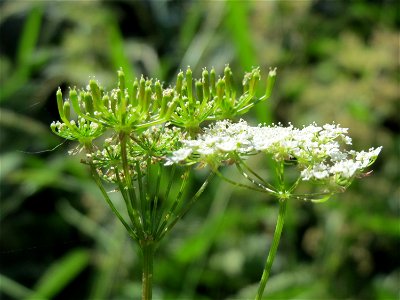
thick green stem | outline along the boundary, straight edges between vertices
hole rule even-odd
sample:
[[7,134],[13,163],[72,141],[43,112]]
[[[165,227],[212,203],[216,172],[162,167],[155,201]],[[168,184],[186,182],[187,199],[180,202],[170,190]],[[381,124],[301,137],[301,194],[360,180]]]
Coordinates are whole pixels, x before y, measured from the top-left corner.
[[255,300],[261,300],[266,284],[268,280],[273,262],[276,254],[280,239],[284,222],[285,215],[286,213],[287,199],[279,199],[279,213],[276,225],[272,244],[270,249],[268,255],[264,269],[260,282],[257,294]]
[[153,263],[155,248],[155,244],[152,242],[148,242],[144,244],[143,244],[141,248],[143,257],[142,283],[142,300],[151,300],[152,298],[152,293],[153,271]]

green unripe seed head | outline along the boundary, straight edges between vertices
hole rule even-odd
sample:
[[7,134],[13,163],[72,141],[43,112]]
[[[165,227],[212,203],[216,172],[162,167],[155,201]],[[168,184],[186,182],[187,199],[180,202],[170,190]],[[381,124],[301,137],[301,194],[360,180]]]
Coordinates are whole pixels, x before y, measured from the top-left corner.
[[69,98],[71,102],[72,106],[74,110],[78,115],[81,114],[81,110],[79,100],[80,100],[78,96],[77,91],[74,89],[70,89],[69,94]]
[[189,102],[193,102],[193,96],[192,85],[193,83],[192,72],[189,66],[186,72],[186,84],[187,94],[189,101]]
[[138,96],[139,104],[142,104],[144,100],[145,93],[146,81],[143,77],[144,76],[142,76],[139,83],[139,94]]
[[110,108],[110,104],[109,97],[108,95],[104,95],[102,99],[102,102],[106,110],[108,110]]
[[199,79],[198,82],[197,80],[195,84],[197,100],[201,102],[203,101],[203,84]]
[[63,105],[63,111],[65,118],[69,120],[70,118],[70,111],[71,113],[70,107],[70,103],[67,101],[65,101]]
[[266,88],[265,97],[268,98],[271,96],[273,87],[275,83],[276,75],[276,68],[272,69],[270,69],[267,80],[267,84]]
[[202,76],[203,88],[203,92],[205,100],[208,100],[210,97],[210,84],[209,71],[208,73],[207,69],[203,69]]
[[179,102],[179,97],[177,96],[175,96],[172,101],[169,102],[168,105],[167,111],[165,115],[165,116],[167,119],[170,118],[170,117],[174,111],[177,106]]
[[249,92],[252,96],[253,95],[255,94],[258,82],[260,79],[261,78],[259,69],[253,69],[251,73],[251,77],[249,83]]
[[172,95],[171,90],[164,90],[161,105],[160,112],[160,116],[163,117],[164,117],[167,112],[168,108],[168,106],[171,102],[172,98]]
[[229,66],[230,65],[226,65],[225,69],[224,70],[224,77],[226,84],[227,89],[230,90],[232,85],[232,72]]
[[155,91],[157,103],[160,104],[162,101],[162,97],[163,93],[161,84],[159,80],[158,79],[155,83]]
[[145,89],[145,95],[144,104],[142,108],[143,113],[144,112],[148,112],[151,100],[151,98],[152,90],[150,86],[147,86]]
[[91,115],[93,115],[94,112],[93,103],[92,97],[90,93],[86,92],[85,94],[84,92],[84,100],[86,112],[87,112]]
[[99,87],[96,81],[92,79],[91,81],[90,79],[89,85],[93,100],[93,105],[96,110],[99,110],[99,108],[101,105],[101,92]]
[[126,87],[125,79],[125,75],[122,69],[118,71],[118,86],[121,91],[124,91]]
[[59,113],[62,119],[63,118],[66,116],[64,115],[63,102],[62,93],[60,88],[59,87],[56,93],[57,104]]
[[131,100],[131,104],[134,106],[137,106],[138,102],[138,95],[139,87],[139,83],[136,79],[133,83],[132,96],[130,100]]
[[110,102],[111,106],[111,109],[114,114],[115,114],[117,106],[117,99],[115,97],[111,97],[111,104]]
[[215,96],[216,94],[216,73],[214,68],[212,68],[210,72],[210,83],[212,95]]
[[218,98],[222,99],[223,96],[225,92],[225,80],[220,78],[217,83],[217,94]]
[[184,76],[182,71],[180,71],[177,76],[176,87],[176,89],[175,87],[177,93],[180,94],[182,93],[182,89]]

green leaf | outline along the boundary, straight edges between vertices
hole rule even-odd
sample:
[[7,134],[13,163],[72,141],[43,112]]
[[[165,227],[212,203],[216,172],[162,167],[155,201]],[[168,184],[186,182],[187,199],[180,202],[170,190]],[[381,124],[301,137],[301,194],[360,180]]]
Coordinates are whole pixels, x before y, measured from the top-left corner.
[[365,229],[376,233],[381,234],[400,237],[400,219],[394,217],[379,215],[374,215],[366,213],[361,211],[357,211],[357,213],[352,214],[352,219],[356,224]]
[[108,29],[108,36],[110,48],[109,48],[111,59],[115,69],[120,69],[121,67],[124,72],[129,92],[131,94],[133,88],[132,84],[135,76],[132,64],[129,61],[125,53],[124,46],[124,41],[121,33],[116,22],[110,22]]
[[210,246],[215,240],[219,236],[229,227],[242,217],[236,212],[226,213],[214,217],[208,220],[203,225],[195,234],[185,240],[185,241],[180,248],[176,250],[175,255],[178,260],[183,263],[187,263],[195,260],[201,257],[208,250]]
[[37,5],[31,11],[24,25],[24,28],[20,40],[18,49],[17,58],[18,65],[22,66],[30,61],[33,51],[36,46],[40,31],[43,11],[42,7]]
[[5,83],[0,94],[0,103],[15,92],[26,83],[30,75],[32,55],[33,54],[39,37],[41,26],[43,10],[41,5],[35,5],[29,14],[23,28],[17,51],[17,65],[14,71]]
[[34,290],[35,290],[33,294],[31,294],[28,300],[49,299],[53,298],[56,295],[64,288],[88,265],[90,256],[89,257],[89,252],[83,249],[78,249],[70,252],[62,258],[54,263],[39,280]]
[[6,294],[13,298],[18,299],[26,298],[30,293],[31,295],[32,291],[11,279],[5,276],[0,274],[0,291],[1,291]]
[[240,62],[245,69],[249,69],[257,64],[255,57],[255,50],[252,42],[250,29],[249,26],[248,21],[249,3],[246,1],[230,1],[226,2],[228,10],[226,16],[227,27],[230,29],[230,35],[233,42],[235,46],[237,54],[239,58]]

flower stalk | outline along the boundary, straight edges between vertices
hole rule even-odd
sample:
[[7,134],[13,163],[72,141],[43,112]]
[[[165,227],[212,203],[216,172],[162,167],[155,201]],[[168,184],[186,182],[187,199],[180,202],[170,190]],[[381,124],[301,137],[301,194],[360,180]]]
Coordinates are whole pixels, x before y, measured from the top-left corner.
[[272,244],[269,251],[264,268],[255,299],[257,300],[261,300],[271,271],[272,265],[276,255],[280,240],[282,231],[284,224],[285,214],[286,216],[287,199],[281,198],[283,199],[279,199],[279,213],[278,215],[274,233],[273,238]]

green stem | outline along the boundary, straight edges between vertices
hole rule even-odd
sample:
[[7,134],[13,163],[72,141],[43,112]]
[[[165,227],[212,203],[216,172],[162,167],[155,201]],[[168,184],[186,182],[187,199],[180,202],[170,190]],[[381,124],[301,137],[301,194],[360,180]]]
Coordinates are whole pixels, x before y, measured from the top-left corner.
[[176,211],[177,207],[181,204],[181,199],[182,201],[183,194],[189,182],[190,171],[190,167],[187,167],[184,172],[182,176],[181,175],[182,179],[181,185],[175,200],[174,201],[171,206],[168,210],[163,219],[163,221],[157,231],[155,237],[159,237],[165,229],[171,217],[173,217]]
[[145,242],[141,247],[143,258],[142,284],[142,300],[151,300],[152,298],[152,293],[153,271],[153,262],[155,249],[155,245],[154,242]]
[[115,214],[126,229],[131,237],[135,240],[139,239],[138,238],[138,234],[136,230],[137,229],[132,229],[124,219],[117,209],[114,205],[103,186],[100,178],[94,166],[92,164],[91,166],[91,170],[94,180],[96,184],[99,188],[102,194],[108,205],[109,205],[113,212]]
[[167,224],[162,228],[162,232],[161,230],[158,236],[157,234],[157,239],[160,240],[164,237],[164,235],[170,231],[175,225],[190,209],[196,202],[197,200],[204,191],[207,186],[211,180],[214,176],[214,172],[213,172],[209,174],[209,175],[202,185],[197,191],[195,194],[185,206],[179,211],[175,217],[170,223],[169,225]]
[[155,233],[154,232],[156,229],[158,225],[158,223],[156,220],[158,204],[159,194],[161,179],[161,166],[159,165],[157,165],[157,174],[156,185],[154,193],[154,203],[152,211],[152,217],[151,226],[152,224],[151,232]]
[[121,146],[121,155],[122,165],[124,176],[124,184],[128,191],[129,199],[125,199],[129,217],[140,235],[141,229],[143,225],[143,221],[138,214],[136,199],[136,193],[133,186],[129,168],[128,158],[127,145],[127,134],[123,132],[119,132],[119,138]]
[[[275,193],[277,192],[272,188],[272,189],[266,186],[270,185],[263,180],[263,183],[260,183],[255,180],[248,175],[242,168],[239,164],[238,162],[236,165],[236,166],[240,173],[247,179],[252,183],[258,187],[266,191],[266,192]],[[250,172],[257,177],[259,177],[255,172],[250,169],[249,170]],[[263,184],[265,183],[266,185]]]
[[268,280],[273,262],[276,254],[280,239],[284,223],[285,213],[286,213],[287,199],[279,199],[279,214],[278,216],[274,234],[273,239],[272,245],[269,251],[268,255],[262,276],[260,282],[257,294],[255,300],[261,300],[263,295],[266,284]]
[[154,225],[154,235],[157,236],[157,232],[161,222],[163,219],[163,213],[166,209],[166,208],[173,182],[174,182],[177,165],[175,163],[172,167],[172,171],[167,176],[168,180],[168,184],[165,192],[164,197],[160,207],[159,212],[156,211],[156,222]]
[[269,190],[265,190],[265,188],[261,188],[258,186],[255,187],[240,183],[230,179],[225,176],[216,168],[212,171],[225,181],[235,186],[242,187],[255,191],[263,192],[264,193],[268,192],[274,194],[276,194],[276,192],[270,192]]
[[[239,157],[239,154],[237,157],[238,161],[237,166],[242,166],[249,172],[253,175],[261,182],[263,183],[261,184],[266,186],[264,187],[267,187],[272,190],[275,191],[275,187],[271,184],[269,183],[265,180],[248,166],[243,159]],[[241,168],[240,168],[242,173],[244,173],[244,170]]]

